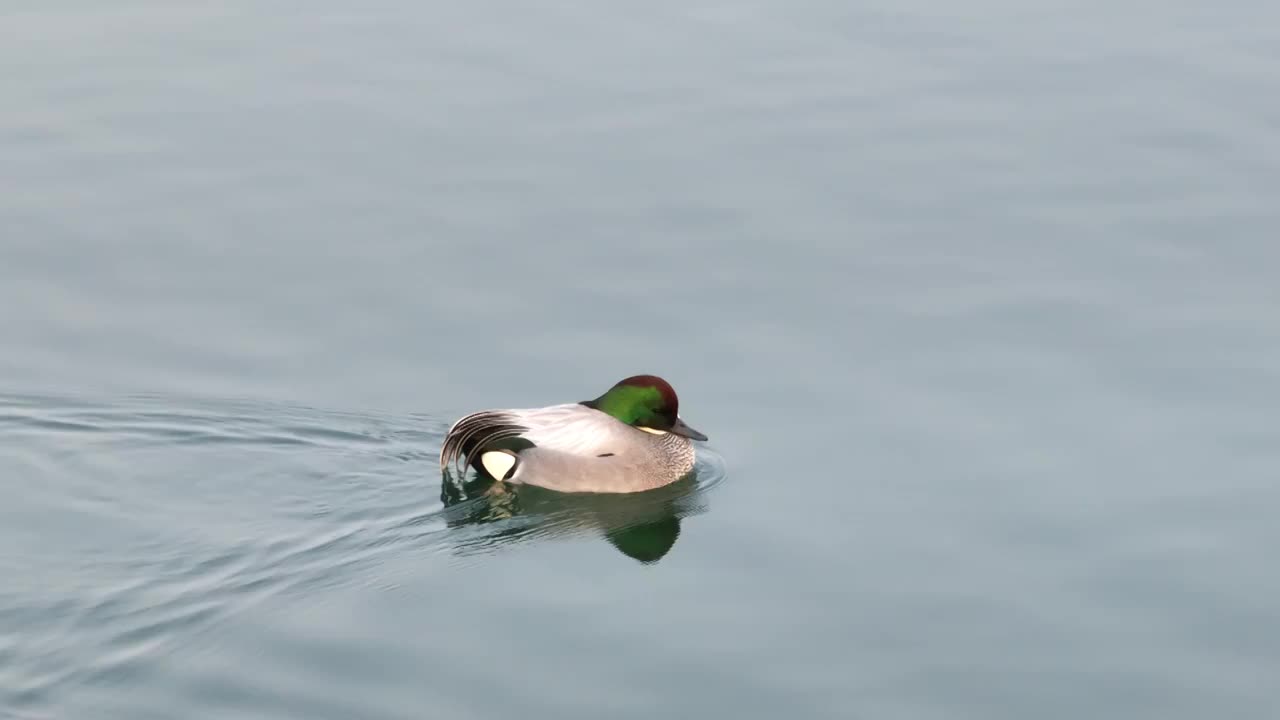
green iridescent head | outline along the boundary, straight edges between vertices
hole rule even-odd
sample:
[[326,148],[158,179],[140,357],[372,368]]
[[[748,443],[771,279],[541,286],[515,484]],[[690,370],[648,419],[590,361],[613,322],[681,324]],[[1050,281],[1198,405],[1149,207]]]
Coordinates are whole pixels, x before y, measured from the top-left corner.
[[623,422],[636,427],[661,432],[668,432],[697,440],[707,440],[706,436],[684,423],[678,414],[678,399],[672,386],[661,378],[653,375],[638,375],[621,380],[600,397],[581,404],[602,411]]

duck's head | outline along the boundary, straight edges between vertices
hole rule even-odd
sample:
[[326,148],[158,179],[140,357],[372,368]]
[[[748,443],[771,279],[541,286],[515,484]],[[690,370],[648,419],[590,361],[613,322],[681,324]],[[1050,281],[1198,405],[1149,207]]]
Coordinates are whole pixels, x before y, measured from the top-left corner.
[[581,404],[601,411],[625,423],[655,434],[671,433],[696,440],[708,440],[705,435],[684,423],[678,414],[678,398],[672,386],[661,378],[653,375],[637,375],[621,380],[599,397]]

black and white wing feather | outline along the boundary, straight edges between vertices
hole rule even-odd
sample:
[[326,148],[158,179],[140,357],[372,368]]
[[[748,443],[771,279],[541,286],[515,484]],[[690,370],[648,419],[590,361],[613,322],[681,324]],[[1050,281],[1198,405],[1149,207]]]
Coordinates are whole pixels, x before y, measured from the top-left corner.
[[442,472],[453,466],[459,473],[464,471],[468,463],[473,463],[484,451],[504,446],[528,432],[529,428],[520,424],[515,416],[505,411],[492,410],[473,413],[458,420],[447,433],[440,453],[440,465]]
[[469,464],[474,465],[487,452],[498,449],[523,459],[526,451],[536,447],[535,453],[549,453],[561,457],[592,458],[624,455],[636,442],[634,429],[599,411],[580,404],[564,404],[541,408],[481,411],[462,418],[446,433],[440,458],[442,472],[453,465],[460,473]]

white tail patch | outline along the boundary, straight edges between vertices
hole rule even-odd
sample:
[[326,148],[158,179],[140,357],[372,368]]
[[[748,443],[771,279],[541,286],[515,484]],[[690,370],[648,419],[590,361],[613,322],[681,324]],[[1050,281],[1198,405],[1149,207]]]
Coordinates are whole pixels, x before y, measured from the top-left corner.
[[510,453],[503,451],[490,451],[482,454],[480,458],[480,463],[489,474],[494,478],[499,480],[503,480],[507,479],[507,473],[516,465],[516,458]]
[[669,433],[663,430],[646,427],[641,426],[637,428],[650,434],[659,435],[665,435]]

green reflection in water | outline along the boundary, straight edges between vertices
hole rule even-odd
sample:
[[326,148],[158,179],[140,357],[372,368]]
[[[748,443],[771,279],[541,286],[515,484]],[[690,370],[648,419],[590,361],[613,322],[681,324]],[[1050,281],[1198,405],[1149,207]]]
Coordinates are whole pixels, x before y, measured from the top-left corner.
[[645,564],[655,563],[667,555],[678,540],[683,519],[707,511],[704,489],[698,485],[696,471],[680,481],[651,491],[625,494],[560,493],[532,486],[506,484],[473,477],[456,482],[446,475],[442,484],[441,498],[447,509],[446,520],[449,527],[462,531],[455,539],[458,550],[465,553],[495,551],[508,544],[543,538],[595,535],[603,537],[623,554]]

